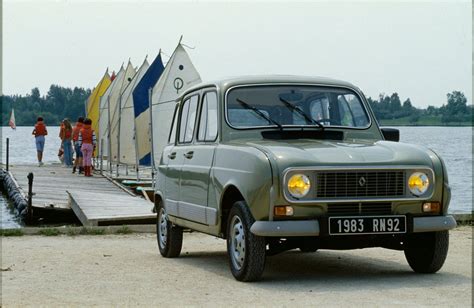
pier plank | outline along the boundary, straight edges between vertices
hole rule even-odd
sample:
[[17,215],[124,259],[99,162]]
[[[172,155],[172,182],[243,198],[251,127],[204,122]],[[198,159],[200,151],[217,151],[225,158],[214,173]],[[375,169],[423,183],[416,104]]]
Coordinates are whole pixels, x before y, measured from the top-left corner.
[[145,199],[134,195],[125,188],[119,185],[110,178],[96,174],[92,177],[86,177],[76,174],[72,174],[70,168],[64,168],[58,164],[40,166],[32,165],[10,165],[10,170],[23,193],[27,196],[28,188],[27,176],[30,171],[34,173],[32,208],[49,209],[67,209],[72,210],[82,223],[87,226],[128,223],[154,222],[157,215],[153,213],[153,204]]

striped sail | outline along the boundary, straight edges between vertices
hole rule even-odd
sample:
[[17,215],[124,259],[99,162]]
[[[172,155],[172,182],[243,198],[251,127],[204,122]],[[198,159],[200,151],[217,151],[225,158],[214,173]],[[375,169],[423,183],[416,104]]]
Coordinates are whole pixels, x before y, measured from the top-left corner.
[[149,67],[149,62],[145,59],[143,63],[131,81],[125,89],[121,96],[120,103],[120,113],[118,127],[118,163],[130,165],[137,165],[136,153],[135,122],[134,110],[133,91],[145,74]]
[[119,82],[109,96],[109,126],[110,130],[109,139],[109,152],[110,161],[117,162],[118,160],[118,146],[119,128],[120,106],[120,100],[123,93],[126,88],[131,82],[133,78],[136,73],[136,70],[133,66],[130,61],[129,62],[122,76],[116,78]]
[[[96,132],[96,136],[99,136],[99,117],[100,99],[108,89],[111,83],[110,76],[107,70],[102,78],[94,89],[91,93],[87,102],[86,109],[86,116],[92,120],[92,126],[91,124],[92,129]],[[97,153],[94,155],[97,156]]]
[[149,90],[155,85],[162,74],[164,69],[163,61],[159,53],[133,91],[132,97],[133,95],[135,123],[137,156],[139,161],[139,165],[147,166],[151,166],[151,133],[150,129],[149,96]]
[[152,139],[154,165],[158,167],[161,155],[163,149],[167,143],[177,98],[187,89],[191,86],[201,82],[200,76],[182,45],[179,43],[172,56],[167,64],[163,73],[156,85],[152,89]]

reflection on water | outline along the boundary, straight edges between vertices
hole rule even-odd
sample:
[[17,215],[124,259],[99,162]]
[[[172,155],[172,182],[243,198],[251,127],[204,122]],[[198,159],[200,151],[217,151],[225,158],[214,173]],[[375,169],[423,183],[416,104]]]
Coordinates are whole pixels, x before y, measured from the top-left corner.
[[[472,127],[399,127],[401,134],[401,141],[404,142],[422,145],[432,149],[440,155],[445,161],[448,171],[450,183],[452,190],[452,197],[450,209],[450,213],[464,213],[472,211]],[[1,162],[5,163],[5,138],[10,138],[10,164],[32,163],[36,163],[36,151],[34,138],[31,134],[33,127],[18,127],[15,131],[7,127],[2,127],[2,145]],[[59,127],[53,127],[49,126],[45,145],[44,162],[58,162],[57,153],[60,146],[59,131]],[[7,207],[4,199],[0,198],[1,206],[1,226],[8,225],[13,226],[18,224],[10,211]]]
[[449,212],[454,213],[471,212],[473,208],[472,205],[472,141],[472,127],[400,127],[401,138],[401,142],[420,144],[433,150],[442,157],[445,162],[448,172],[449,181],[452,191],[452,197],[450,205]]
[[4,229],[19,228],[23,225],[17,216],[15,216],[15,210],[14,210],[12,205],[9,204],[5,195],[1,194],[0,195],[0,229]]

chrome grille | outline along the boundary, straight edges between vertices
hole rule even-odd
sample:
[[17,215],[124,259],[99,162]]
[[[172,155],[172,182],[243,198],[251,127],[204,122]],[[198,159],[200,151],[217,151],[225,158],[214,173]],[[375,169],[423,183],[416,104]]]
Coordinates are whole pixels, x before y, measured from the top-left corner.
[[391,203],[350,203],[334,204],[330,203],[332,204],[328,204],[328,212],[327,212],[329,216],[336,216],[341,215],[339,216],[354,215],[388,215],[392,214]]
[[352,172],[344,171],[318,171],[316,175],[316,197],[328,199],[347,198],[382,198],[399,197],[405,195],[405,172],[401,170],[388,171],[384,170],[371,171],[356,171]]

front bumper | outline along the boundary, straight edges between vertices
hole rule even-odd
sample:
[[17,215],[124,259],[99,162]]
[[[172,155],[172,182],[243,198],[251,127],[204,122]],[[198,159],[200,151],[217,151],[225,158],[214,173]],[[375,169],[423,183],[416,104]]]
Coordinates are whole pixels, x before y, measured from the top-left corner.
[[[318,220],[301,220],[297,221],[256,221],[251,227],[250,231],[257,236],[272,237],[286,237],[309,236],[319,236],[321,232],[320,224]],[[457,224],[453,216],[449,215],[447,216],[415,217],[413,219],[413,227],[411,232],[415,233],[422,232],[444,231],[455,228]]]

